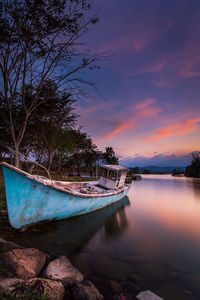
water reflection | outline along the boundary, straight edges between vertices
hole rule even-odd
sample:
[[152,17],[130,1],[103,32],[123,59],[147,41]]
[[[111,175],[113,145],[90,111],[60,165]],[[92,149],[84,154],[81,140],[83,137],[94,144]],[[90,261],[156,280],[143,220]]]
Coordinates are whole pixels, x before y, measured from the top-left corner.
[[191,179],[193,180],[189,180],[187,181],[188,185],[188,186],[192,186],[194,195],[194,198],[195,200],[200,202],[200,191],[199,193],[200,189],[200,179]]
[[104,228],[105,238],[107,238],[107,239],[120,234],[126,229],[128,223],[124,207],[122,207],[119,211],[110,217],[105,223]]
[[68,255],[74,265],[101,290],[107,300],[115,299],[116,293],[111,283],[114,280],[120,288],[124,295],[132,295],[131,299],[142,290],[150,289],[163,298],[169,300],[179,299],[184,300],[200,299],[200,180],[185,178],[177,178],[167,175],[147,175],[140,181],[134,183],[127,197],[118,202],[114,205],[85,216],[69,220],[46,224],[34,229],[39,231],[34,233],[26,232],[15,237],[15,241],[26,246],[36,247],[56,255],[63,254]]
[[105,236],[110,236],[118,234],[126,228],[127,222],[124,207],[131,204],[127,196],[114,204],[92,213],[82,216],[70,219],[43,224],[38,225],[26,232],[19,233],[12,239],[27,247],[37,247],[44,251],[54,255],[59,255],[64,254],[68,255],[72,254],[74,255],[81,250],[101,227],[105,227]]

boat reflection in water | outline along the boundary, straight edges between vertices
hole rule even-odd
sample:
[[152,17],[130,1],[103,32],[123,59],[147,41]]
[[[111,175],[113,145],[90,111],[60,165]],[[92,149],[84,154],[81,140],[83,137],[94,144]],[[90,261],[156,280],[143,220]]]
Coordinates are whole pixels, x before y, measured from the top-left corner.
[[127,225],[127,222],[124,207],[131,204],[127,196],[112,205],[109,206],[92,213],[66,220],[58,221],[49,223],[39,224],[25,232],[15,235],[12,240],[26,247],[35,247],[40,249],[53,255],[76,255],[86,245],[99,229],[103,229],[105,238],[109,238],[113,235],[117,235],[125,229]]
[[105,222],[104,228],[105,238],[109,239],[110,238],[114,236],[116,236],[122,233],[126,228],[128,223],[125,212],[125,207],[123,206]]

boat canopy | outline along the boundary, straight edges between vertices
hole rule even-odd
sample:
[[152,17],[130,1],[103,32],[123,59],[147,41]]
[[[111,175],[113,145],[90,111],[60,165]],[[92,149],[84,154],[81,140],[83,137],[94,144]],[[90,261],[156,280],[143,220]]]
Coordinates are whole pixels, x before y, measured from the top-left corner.
[[116,165],[106,164],[108,165],[101,165],[101,168],[104,168],[109,170],[118,171],[124,171],[128,172],[128,169],[122,166]]
[[98,184],[103,187],[109,189],[117,189],[122,187],[123,186],[124,186],[125,181],[128,170],[127,168],[117,165],[101,165],[101,176]]

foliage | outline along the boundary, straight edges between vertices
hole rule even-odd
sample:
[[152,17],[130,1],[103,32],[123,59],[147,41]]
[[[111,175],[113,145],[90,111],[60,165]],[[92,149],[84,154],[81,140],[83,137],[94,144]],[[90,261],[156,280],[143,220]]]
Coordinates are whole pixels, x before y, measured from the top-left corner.
[[74,130],[72,134],[73,134],[73,139],[72,137],[73,142],[72,147],[73,148],[73,152],[69,160],[74,169],[74,171],[82,165],[89,166],[89,167],[94,166],[98,157],[96,145],[92,142],[92,140],[87,134],[80,131],[80,129],[76,131]]
[[132,174],[139,174],[139,168],[137,167],[133,167],[135,168],[129,168],[129,172],[127,173]]
[[1,299],[7,299],[12,300],[16,299],[21,300],[46,300],[48,299],[48,295],[45,291],[45,284],[42,282],[43,281],[38,279],[38,280],[31,284],[24,281],[25,282],[18,283],[14,285],[13,284],[13,289],[10,293],[9,295],[4,293],[0,293]]
[[[2,132],[10,136],[9,142],[13,145],[16,151],[19,151],[29,122],[32,115],[39,106],[44,102],[48,102],[55,90],[50,89],[48,94],[45,98],[41,95],[47,81],[54,81],[55,85],[55,89],[66,90],[71,93],[79,94],[82,89],[82,85],[89,82],[84,81],[80,76],[80,72],[85,69],[95,68],[95,62],[99,59],[99,55],[92,55],[80,41],[93,25],[98,22],[97,14],[91,15],[92,7],[90,0],[55,0],[57,1],[45,0],[40,1],[34,0],[0,0],[0,79],[2,83],[0,90],[0,123],[4,124]],[[18,154],[15,159],[16,166],[19,166]],[[29,96],[27,96],[27,87],[29,90]]]
[[104,150],[106,150],[103,154],[104,159],[107,164],[117,164],[117,165],[119,164],[119,160],[118,159],[115,155],[115,153],[112,147],[106,147],[106,149]]
[[143,174],[150,174],[150,171],[147,169],[143,169]]
[[47,102],[45,101],[35,110],[30,119],[29,125],[25,136],[26,150],[28,144],[34,153],[38,162],[40,162],[43,157],[47,158],[48,162],[48,169],[50,170],[52,162],[53,157],[56,153],[60,156],[64,145],[66,147],[66,138],[65,134],[75,123],[77,119],[78,115],[74,111],[74,101],[71,97],[71,95],[65,92],[60,92],[52,81],[47,81],[42,92],[41,97],[46,98],[52,89],[51,96]]
[[184,173],[180,168],[176,169],[177,168],[173,169],[172,174],[172,176],[177,176],[181,174],[185,174]]
[[199,178],[200,176],[200,152],[195,152],[197,153],[192,153],[192,159],[191,164],[187,166],[185,172],[185,176],[190,177],[195,177]]
[[17,298],[15,298],[10,295],[6,294],[5,293],[0,291],[0,299],[5,300],[14,300]]

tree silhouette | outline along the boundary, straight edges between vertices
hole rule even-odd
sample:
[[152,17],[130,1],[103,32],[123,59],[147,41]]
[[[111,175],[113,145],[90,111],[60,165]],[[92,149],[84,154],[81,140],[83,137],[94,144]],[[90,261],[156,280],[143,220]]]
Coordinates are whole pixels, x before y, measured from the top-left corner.
[[103,154],[104,159],[107,164],[119,164],[118,158],[115,155],[115,153],[112,147],[106,147],[105,150],[106,150]]
[[[17,152],[20,149],[31,115],[44,101],[48,101],[52,97],[53,90],[44,98],[41,96],[43,88],[47,81],[54,81],[55,85],[55,89],[66,90],[70,93],[80,93],[80,85],[87,82],[80,77],[80,71],[97,67],[95,63],[101,55],[90,53],[81,42],[82,38],[98,20],[96,14],[92,14],[92,6],[89,0],[58,0],[54,1],[48,0],[0,0],[0,79],[2,83],[0,87],[0,117],[8,131],[10,135],[13,146]],[[15,116],[17,110],[21,111],[21,116],[20,120],[16,121]],[[17,154],[15,160],[15,165],[19,168],[19,159]],[[26,98],[26,92],[28,86],[29,88],[30,97]]]
[[200,176],[200,152],[195,152],[197,153],[192,153],[192,159],[191,164],[187,166],[185,172],[185,176],[190,177],[195,177],[199,178]]

